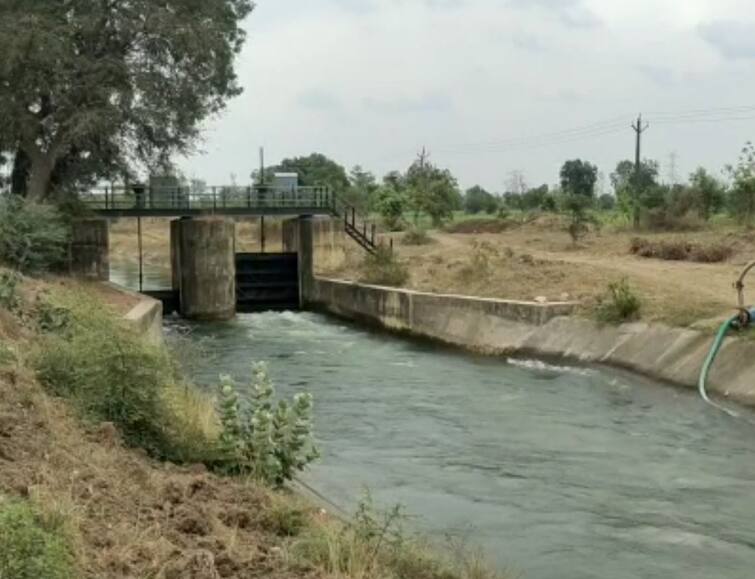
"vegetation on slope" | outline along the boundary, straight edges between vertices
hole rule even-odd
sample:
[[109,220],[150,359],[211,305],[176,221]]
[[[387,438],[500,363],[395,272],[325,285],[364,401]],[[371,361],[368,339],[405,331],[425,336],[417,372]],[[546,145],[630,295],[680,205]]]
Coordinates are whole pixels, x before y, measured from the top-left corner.
[[[196,579],[267,577],[274,579],[305,577],[376,579],[477,579],[497,576],[481,565],[478,558],[460,554],[450,558],[439,557],[402,529],[401,518],[394,512],[382,514],[364,500],[353,522],[341,522],[283,490],[269,488],[266,477],[226,476],[212,472],[216,464],[223,427],[212,402],[182,382],[179,370],[163,348],[146,343],[111,314],[92,289],[68,280],[42,281],[22,278],[17,286],[14,310],[0,306],[0,465],[0,577],[46,577]],[[132,363],[137,369],[129,374],[123,369]],[[8,550],[1,547],[8,544],[22,546]]]

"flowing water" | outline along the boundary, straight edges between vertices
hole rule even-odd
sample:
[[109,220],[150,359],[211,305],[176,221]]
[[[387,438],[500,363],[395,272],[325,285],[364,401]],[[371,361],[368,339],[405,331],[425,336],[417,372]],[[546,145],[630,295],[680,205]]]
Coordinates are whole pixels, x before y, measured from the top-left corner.
[[735,420],[703,403],[693,393],[657,384],[623,373],[481,357],[366,330],[313,313],[245,314],[231,323],[198,325],[169,320],[169,332],[188,328],[197,340],[205,338],[214,358],[195,378],[209,389],[222,371],[245,383],[252,361],[265,360],[281,395],[307,390],[315,394],[317,438],[324,457],[303,476],[306,482],[337,505],[351,512],[367,486],[377,503],[385,507],[401,502],[417,517],[415,524],[439,538],[460,537],[482,547],[503,568],[513,569],[535,579],[750,578],[755,576],[755,429],[750,412]]

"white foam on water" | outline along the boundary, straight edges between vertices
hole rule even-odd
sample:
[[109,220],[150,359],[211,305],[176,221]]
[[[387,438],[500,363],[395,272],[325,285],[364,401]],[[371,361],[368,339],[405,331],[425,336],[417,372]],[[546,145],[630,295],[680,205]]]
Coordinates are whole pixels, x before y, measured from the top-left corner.
[[507,358],[507,363],[516,367],[542,372],[554,372],[580,375],[585,376],[595,373],[590,369],[571,366],[562,366],[549,364],[540,360],[530,359]]

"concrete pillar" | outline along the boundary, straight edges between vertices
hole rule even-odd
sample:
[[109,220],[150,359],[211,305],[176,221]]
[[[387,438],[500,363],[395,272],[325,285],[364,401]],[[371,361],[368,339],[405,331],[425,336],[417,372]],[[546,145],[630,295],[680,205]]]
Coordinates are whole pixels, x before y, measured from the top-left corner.
[[314,281],[314,219],[310,216],[302,216],[302,217],[284,222],[282,232],[284,252],[298,253],[299,282],[300,292],[300,303],[302,307],[310,303]]
[[176,245],[177,278],[180,293],[181,313],[186,318],[203,321],[215,321],[232,319],[236,312],[235,225],[233,221],[215,218],[209,219],[183,219],[173,223],[171,232]]
[[180,220],[171,220],[170,225],[170,249],[171,271],[171,288],[175,291],[180,291]]
[[109,260],[109,222],[104,219],[81,219],[73,222],[70,252],[70,270],[72,275],[90,280],[105,281],[109,280],[110,275]]

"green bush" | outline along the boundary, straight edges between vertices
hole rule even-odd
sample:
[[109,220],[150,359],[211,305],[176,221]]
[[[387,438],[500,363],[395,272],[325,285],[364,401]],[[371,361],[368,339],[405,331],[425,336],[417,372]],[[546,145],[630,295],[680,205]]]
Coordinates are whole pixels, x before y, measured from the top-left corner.
[[363,261],[361,269],[362,270],[361,281],[371,284],[399,287],[403,286],[407,281],[409,277],[409,273],[407,269],[397,258],[392,249],[381,245],[379,246],[374,254],[368,254]]
[[242,406],[234,381],[229,377],[223,377],[219,389],[219,407],[222,429],[220,440],[221,459],[224,470],[236,474],[251,476],[267,484],[279,486],[292,479],[296,472],[302,470],[319,455],[312,441],[312,396],[308,394],[296,394],[291,405],[283,399],[274,404],[275,391],[264,364],[256,364],[253,369],[252,397],[248,404]]
[[0,578],[17,579],[72,579],[78,575],[74,571],[74,556],[63,531],[52,523],[44,519],[27,503],[5,500],[0,497]]
[[25,272],[34,273],[59,268],[64,265],[67,257],[67,245],[69,238],[69,228],[61,214],[54,207],[29,203],[20,198],[9,196],[0,196],[0,262],[10,267]]
[[640,317],[641,304],[641,300],[634,292],[629,285],[626,279],[622,279],[621,281],[609,284],[607,294],[601,298],[596,311],[598,320],[602,322],[616,324],[636,319]]

